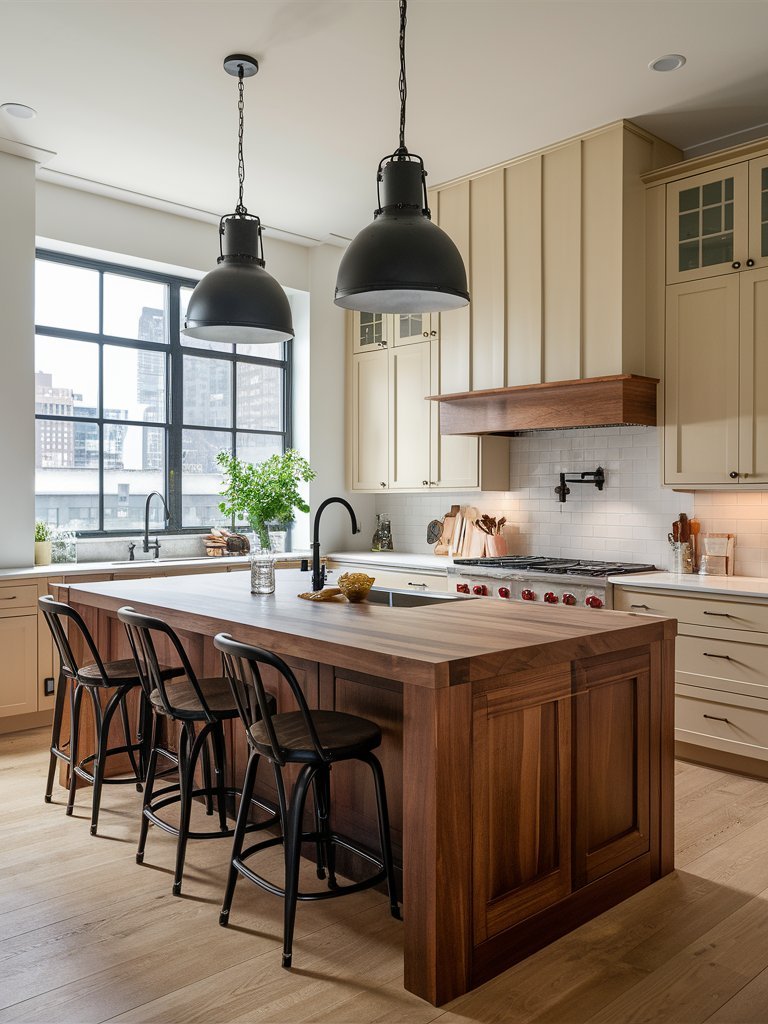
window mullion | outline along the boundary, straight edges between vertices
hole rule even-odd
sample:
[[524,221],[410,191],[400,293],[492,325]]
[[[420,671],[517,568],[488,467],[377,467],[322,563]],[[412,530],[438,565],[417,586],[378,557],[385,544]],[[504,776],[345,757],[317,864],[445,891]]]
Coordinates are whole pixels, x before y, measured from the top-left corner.
[[172,521],[179,530],[183,527],[182,515],[183,511],[182,492],[182,433],[183,411],[183,366],[180,336],[180,285],[174,282],[169,287],[169,348],[166,365],[169,410],[166,459],[167,498]]

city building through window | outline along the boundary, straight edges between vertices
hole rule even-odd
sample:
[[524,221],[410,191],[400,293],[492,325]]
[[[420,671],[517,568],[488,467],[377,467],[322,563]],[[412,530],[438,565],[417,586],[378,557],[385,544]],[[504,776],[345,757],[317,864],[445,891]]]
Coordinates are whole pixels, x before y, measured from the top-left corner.
[[234,525],[219,510],[221,476],[215,459],[220,450],[234,451],[242,458],[256,463],[289,445],[290,350],[286,344],[237,345],[190,340],[179,332],[195,281],[39,250],[36,262],[35,408],[36,412],[36,516],[53,526],[86,533],[134,532],[143,527],[146,496],[155,489],[166,495],[172,521],[164,525],[160,502],[152,503],[152,530],[208,530],[215,525]]

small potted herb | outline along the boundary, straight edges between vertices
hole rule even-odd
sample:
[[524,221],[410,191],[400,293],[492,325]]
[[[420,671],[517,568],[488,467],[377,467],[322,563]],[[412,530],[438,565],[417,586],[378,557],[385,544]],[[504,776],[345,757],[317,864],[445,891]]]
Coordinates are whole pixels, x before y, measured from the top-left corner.
[[34,559],[35,565],[47,565],[51,564],[52,558],[52,532],[50,526],[42,520],[37,520],[35,524],[34,536],[35,544],[35,550]]

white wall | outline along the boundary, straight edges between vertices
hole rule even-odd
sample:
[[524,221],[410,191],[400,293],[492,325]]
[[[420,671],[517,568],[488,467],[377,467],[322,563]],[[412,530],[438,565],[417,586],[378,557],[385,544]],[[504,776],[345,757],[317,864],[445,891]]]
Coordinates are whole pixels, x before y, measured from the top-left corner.
[[310,461],[318,476],[310,486],[310,504],[314,510],[323,499],[332,496],[345,497],[352,504],[362,529],[361,535],[352,536],[349,514],[340,506],[329,507],[323,514],[320,538],[323,551],[359,549],[367,547],[374,529],[374,495],[351,495],[346,489],[345,467],[345,312],[333,303],[337,271],[343,250],[333,246],[323,245],[309,250],[310,330],[309,361],[310,394],[309,427]]
[[0,152],[0,308],[2,312],[2,327],[0,335],[0,479],[2,486],[0,505],[0,568],[32,564],[34,547],[34,388],[33,384],[35,197],[35,166],[32,161]]
[[[604,428],[532,432],[511,439],[511,491],[480,494],[433,492],[422,495],[377,495],[375,511],[391,513],[394,542],[399,551],[431,552],[425,538],[428,521],[441,518],[452,504],[477,506],[478,512],[507,517],[506,535],[510,553],[533,554],[651,563],[669,569],[671,561],[667,535],[680,512],[693,515],[693,494],[675,492],[661,485],[659,447],[661,430],[649,427],[614,427]],[[565,504],[560,504],[554,491],[561,469],[573,473],[596,469],[600,464],[606,472],[606,484],[602,493],[592,485],[572,484]]]

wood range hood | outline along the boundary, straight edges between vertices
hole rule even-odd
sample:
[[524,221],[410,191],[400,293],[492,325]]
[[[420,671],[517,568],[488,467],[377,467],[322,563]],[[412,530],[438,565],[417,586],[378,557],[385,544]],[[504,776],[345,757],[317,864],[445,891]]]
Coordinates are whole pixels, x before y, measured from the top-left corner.
[[616,375],[509,387],[469,392],[429,396],[427,400],[440,402],[440,433],[452,435],[506,435],[535,430],[631,425],[656,425],[656,395],[658,379],[630,374]]

